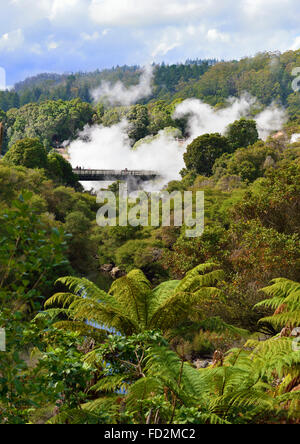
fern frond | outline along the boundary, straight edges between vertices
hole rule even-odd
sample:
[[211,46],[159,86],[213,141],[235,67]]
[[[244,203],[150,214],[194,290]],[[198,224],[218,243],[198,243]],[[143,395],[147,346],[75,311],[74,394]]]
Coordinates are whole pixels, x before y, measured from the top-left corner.
[[140,402],[150,397],[163,393],[163,384],[156,378],[152,376],[146,376],[145,378],[141,378],[129,387],[129,392],[126,398],[126,405],[130,412],[134,412],[139,406]]
[[129,384],[123,381],[125,377],[126,379],[126,375],[112,375],[110,376],[106,376],[101,379],[90,389],[91,391],[102,392],[115,392],[118,390],[127,391],[128,389]]
[[34,319],[48,319],[53,320],[59,316],[60,315],[64,315],[68,317],[69,313],[69,311],[68,309],[58,308],[54,308],[41,312],[36,315]]
[[255,308],[266,307],[275,310],[281,306],[285,303],[285,297],[281,296],[277,296],[271,299],[264,300],[260,302],[255,305]]
[[166,301],[174,294],[174,292],[180,281],[176,280],[172,280],[170,281],[164,282],[162,283],[153,290],[149,302],[148,311],[149,309],[148,318],[149,320],[153,318],[154,315],[165,302]]
[[175,325],[179,325],[183,321],[187,319],[191,314],[191,309],[193,309],[195,313],[201,314],[201,309],[208,303],[209,303],[217,297],[222,294],[219,289],[205,287],[193,293],[181,292],[177,292],[177,288],[170,298],[165,301],[154,314],[150,322],[150,327],[156,329],[161,329],[165,331],[171,328]]
[[88,323],[77,321],[59,321],[54,324],[54,327],[58,328],[58,329],[77,332],[83,336],[90,337],[98,340],[99,341],[104,341],[108,334],[107,330],[99,329],[87,324]]
[[115,281],[112,285],[110,290],[110,294],[113,295],[121,310],[126,310],[126,311],[131,319],[135,319],[137,324],[142,329],[147,329],[148,319],[148,302],[151,291],[151,285],[144,274],[141,270],[133,270],[125,276]]
[[64,293],[60,292],[55,294],[46,301],[44,305],[44,309],[50,307],[54,305],[58,305],[64,308],[69,307],[71,304],[73,302],[81,299],[81,296],[76,295],[71,293]]
[[250,332],[245,329],[239,328],[229,324],[225,322],[219,317],[209,317],[211,318],[207,318],[199,323],[199,327],[205,330],[214,331],[218,333],[222,333],[226,332],[226,331],[238,336],[245,338],[249,337],[250,333]]
[[186,275],[180,282],[177,288],[177,291],[192,291],[200,287],[212,287],[218,282],[224,279],[225,275],[224,271],[219,269],[214,269],[218,265],[211,263],[205,263],[207,264],[202,264],[196,267],[192,270],[186,274]]
[[291,311],[286,312],[267,317],[260,319],[259,323],[268,323],[272,325],[273,327],[277,328],[281,328],[287,325],[288,325],[294,328],[298,327],[300,324],[300,309],[298,308],[297,310]]
[[119,411],[119,406],[117,403],[118,398],[126,398],[119,394],[109,394],[105,396],[91,401],[86,403],[81,406],[83,410],[97,414],[97,412],[107,412],[107,415],[111,418],[109,423],[114,424],[116,423],[115,417],[115,413]]
[[47,424],[57,425],[68,424],[74,424],[72,425],[81,424],[102,424],[104,423],[103,419],[96,414],[92,412],[86,411],[83,409],[70,409],[58,414],[47,422]]

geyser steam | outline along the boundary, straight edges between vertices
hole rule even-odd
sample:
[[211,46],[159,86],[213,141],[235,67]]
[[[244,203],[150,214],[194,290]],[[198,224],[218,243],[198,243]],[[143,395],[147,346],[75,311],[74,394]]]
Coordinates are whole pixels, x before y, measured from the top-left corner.
[[[224,134],[228,125],[241,118],[250,116],[251,108],[256,104],[256,99],[252,96],[248,94],[244,94],[239,98],[232,98],[228,99],[228,106],[218,110],[196,99],[188,99],[178,105],[173,116],[176,118],[188,117],[188,128],[191,140],[205,133],[214,133],[218,132]],[[287,117],[284,110],[274,105],[273,104],[255,117],[260,138],[264,140],[274,131],[280,129],[285,122]]]
[[160,172],[167,181],[174,179],[179,178],[179,172],[184,166],[183,155],[185,148],[167,132],[161,131],[158,137],[148,143],[143,144],[136,150],[132,150],[129,137],[127,135],[130,125],[125,119],[121,123],[108,127],[99,126],[87,127],[81,134],[79,139],[71,143],[69,150],[72,165],[76,166],[80,165],[86,168],[94,168],[124,170],[125,168],[129,169],[138,170],[142,169]]
[[113,85],[108,82],[102,82],[100,86],[91,92],[94,101],[98,102],[101,100],[105,101],[112,105],[121,105],[128,106],[132,104],[137,103],[138,101],[151,95],[152,91],[153,70],[153,66],[146,66],[143,70],[143,72],[140,78],[138,85],[134,85],[126,88],[123,83],[119,81]]
[[[132,150],[128,134],[130,124],[125,120],[111,127],[97,126],[86,127],[77,140],[70,144],[69,151],[73,167],[80,166],[85,168],[114,169],[136,169],[155,170],[163,176],[166,182],[180,178],[179,172],[184,166],[183,155],[188,144],[195,138],[206,133],[218,132],[224,134],[228,125],[243,116],[250,116],[251,109],[257,100],[246,93],[240,98],[232,98],[228,100],[228,107],[218,110],[196,99],[187,99],[176,107],[174,118],[188,117],[188,124],[189,138],[182,144],[174,136],[163,130],[159,133],[159,137],[141,144],[137,150]],[[279,130],[286,120],[286,112],[273,104],[255,117],[260,137],[265,140],[271,132]],[[127,104],[136,102],[145,92],[145,84],[147,84],[146,93],[151,93],[149,79],[152,75],[152,71],[146,71],[138,86],[127,89],[120,83],[114,86],[109,92],[112,101],[117,98]],[[103,84],[100,91],[99,96],[103,94]]]

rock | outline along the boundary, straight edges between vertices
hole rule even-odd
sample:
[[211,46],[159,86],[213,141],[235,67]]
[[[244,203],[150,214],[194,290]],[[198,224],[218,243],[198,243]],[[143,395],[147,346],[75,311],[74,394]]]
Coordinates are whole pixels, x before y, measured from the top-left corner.
[[117,279],[125,275],[126,275],[126,273],[118,267],[114,267],[111,271],[110,273],[113,279]]
[[291,336],[294,337],[299,337],[300,335],[300,327],[296,327],[298,328],[294,328],[291,333]]
[[153,248],[152,251],[152,256],[153,262],[159,261],[162,258],[163,254],[163,250],[161,249]]
[[213,363],[207,360],[201,360],[199,359],[193,362],[194,366],[198,369],[202,369],[206,368],[212,364]]
[[105,264],[101,266],[100,269],[103,272],[110,273],[113,269],[114,268],[113,264]]

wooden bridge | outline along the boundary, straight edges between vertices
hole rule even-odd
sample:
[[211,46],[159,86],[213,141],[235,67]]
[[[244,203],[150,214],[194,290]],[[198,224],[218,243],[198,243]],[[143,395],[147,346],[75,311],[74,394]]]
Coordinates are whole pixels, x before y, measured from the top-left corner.
[[121,181],[132,182],[134,181],[139,182],[148,181],[156,179],[160,177],[159,173],[154,171],[140,170],[108,170],[86,169],[77,168],[72,171],[77,177],[79,181]]

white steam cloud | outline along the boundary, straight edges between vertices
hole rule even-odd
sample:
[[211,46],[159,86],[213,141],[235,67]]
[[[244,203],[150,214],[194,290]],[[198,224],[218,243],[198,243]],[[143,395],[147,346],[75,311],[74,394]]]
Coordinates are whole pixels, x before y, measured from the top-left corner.
[[[173,135],[166,131],[161,131],[157,137],[140,145],[137,150],[132,150],[128,132],[131,125],[125,120],[118,124],[110,127],[96,126],[87,126],[76,141],[72,142],[69,148],[69,153],[73,167],[80,166],[84,168],[114,169],[118,170],[133,169],[156,170],[164,179],[165,183],[171,180],[180,179],[179,171],[184,167],[183,155],[188,144],[195,138],[206,133],[225,133],[227,126],[243,116],[249,116],[252,107],[256,104],[256,99],[246,93],[239,99],[229,99],[227,107],[218,110],[196,99],[187,99],[176,107],[174,118],[187,117],[188,123],[189,139],[183,143],[177,140]],[[280,129],[286,120],[286,114],[284,110],[272,105],[255,117],[260,137],[265,140],[272,132]],[[140,97],[142,80],[139,86],[125,91],[124,86],[118,86],[123,96],[123,102],[130,103]]]
[[143,71],[138,84],[126,88],[123,83],[119,81],[113,85],[109,82],[104,81],[98,88],[94,89],[91,93],[93,98],[95,102],[99,102],[101,100],[105,101],[112,105],[122,105],[126,106],[131,105],[146,97],[150,96],[152,92],[153,68],[152,66],[146,66]]
[[256,117],[257,127],[259,133],[260,139],[266,140],[271,133],[282,128],[282,127],[287,120],[287,114],[285,110],[275,105],[272,105],[266,109]]
[[183,155],[185,148],[167,132],[161,131],[158,137],[147,143],[143,144],[136,150],[132,150],[128,133],[130,125],[125,119],[124,121],[110,127],[99,126],[87,127],[80,135],[79,139],[71,143],[69,150],[72,165],[90,169],[96,168],[122,170],[126,168],[130,170],[151,170],[159,172],[164,178],[166,182],[180,177],[179,172],[184,166]]
[[298,133],[294,134],[293,134],[290,141],[291,144],[295,143],[300,141],[300,134]]
[[[209,105],[197,99],[188,99],[178,105],[173,116],[176,118],[188,117],[188,128],[191,140],[206,133],[219,133],[224,134],[228,125],[243,117],[249,117],[251,109],[256,104],[256,99],[247,93],[238,98],[232,98],[228,99],[228,107],[217,110]],[[282,108],[272,105],[255,117],[260,138],[264,140],[274,131],[280,129],[285,122],[287,118],[286,112]]]
[[174,114],[174,118],[179,118],[188,117],[188,129],[191,140],[201,135],[208,133],[219,133],[223,134],[229,124],[242,117],[247,115],[255,102],[255,99],[248,95],[244,95],[239,99],[229,99],[229,106],[225,108],[217,110],[211,106],[197,99],[188,99],[177,106]]

